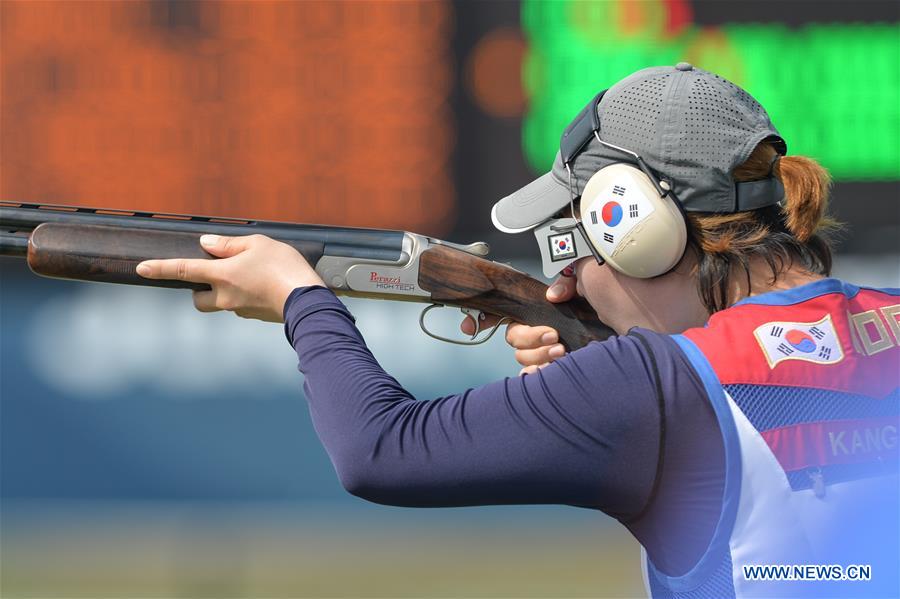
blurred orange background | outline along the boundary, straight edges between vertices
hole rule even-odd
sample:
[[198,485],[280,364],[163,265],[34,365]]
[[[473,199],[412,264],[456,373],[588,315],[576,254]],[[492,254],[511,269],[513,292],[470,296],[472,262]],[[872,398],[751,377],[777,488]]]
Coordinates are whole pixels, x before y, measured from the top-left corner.
[[453,83],[448,51],[452,12],[445,2],[293,2],[213,3],[147,2],[5,2],[0,3],[3,98],[0,197],[11,200],[415,230],[440,236],[451,228],[455,217],[453,184],[448,172],[453,126],[447,98]]

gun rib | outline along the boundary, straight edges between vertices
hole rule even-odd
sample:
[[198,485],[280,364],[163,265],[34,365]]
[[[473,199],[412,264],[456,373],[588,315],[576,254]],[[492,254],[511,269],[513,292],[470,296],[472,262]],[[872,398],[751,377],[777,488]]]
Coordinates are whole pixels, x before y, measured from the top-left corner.
[[[0,230],[30,231],[42,223],[94,225],[199,233],[210,233],[230,236],[260,234],[284,241],[311,241],[323,243],[326,255],[377,260],[396,261],[401,259],[404,232],[400,231],[318,225],[186,215],[38,204],[3,202],[0,206]],[[18,251],[18,246],[12,244],[9,251]],[[3,249],[7,245],[3,237]]]

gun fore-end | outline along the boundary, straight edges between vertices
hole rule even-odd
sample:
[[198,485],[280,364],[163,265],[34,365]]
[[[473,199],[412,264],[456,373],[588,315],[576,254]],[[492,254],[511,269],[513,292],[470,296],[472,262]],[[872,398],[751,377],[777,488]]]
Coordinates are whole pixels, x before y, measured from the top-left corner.
[[430,292],[434,303],[469,307],[532,326],[545,325],[557,330],[562,344],[570,351],[580,348],[595,340],[602,340],[615,334],[611,328],[599,320],[596,313],[586,300],[580,297],[565,303],[553,304],[546,299],[547,285],[513,268],[448,247],[434,245],[420,255],[419,285]]
[[[35,228],[28,241],[27,262],[31,270],[37,274],[48,277],[146,286],[208,290],[209,285],[173,280],[146,279],[136,274],[136,267],[142,260],[175,258],[216,259],[201,248],[198,233],[129,229],[97,225],[80,225],[45,223]],[[323,255],[323,244],[305,241],[291,241],[291,245],[313,264]]]
[[[200,259],[216,259],[201,248],[199,241],[202,231],[179,231],[74,223],[42,223],[31,232],[30,238],[18,236],[9,240],[10,255],[24,255],[32,271],[39,275],[56,278],[147,286],[207,290],[208,285],[172,280],[145,279],[136,274],[136,265],[144,260],[177,258]],[[418,255],[428,244],[428,238],[413,234],[403,233],[394,252],[386,252],[384,248],[370,245],[348,246],[320,241],[276,238],[296,249],[337,294],[370,298],[430,302],[430,294],[415,284],[418,268]],[[330,247],[336,255],[326,253]]]

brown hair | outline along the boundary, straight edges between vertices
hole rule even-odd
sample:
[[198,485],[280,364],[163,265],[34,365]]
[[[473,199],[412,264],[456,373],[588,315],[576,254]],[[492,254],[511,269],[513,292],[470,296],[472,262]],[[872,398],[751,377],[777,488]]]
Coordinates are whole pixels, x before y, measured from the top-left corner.
[[828,215],[827,208],[831,181],[828,172],[814,160],[799,156],[787,156],[776,159],[776,151],[770,143],[763,142],[758,145],[744,163],[735,168],[733,175],[735,181],[750,181],[762,179],[772,174],[783,183],[785,194],[781,204],[757,210],[727,214],[711,213],[688,213],[689,245],[696,255],[699,292],[703,303],[711,313],[727,308],[732,299],[734,277],[746,275],[748,290],[750,286],[750,265],[752,260],[763,259],[771,270],[773,284],[783,272],[797,263],[811,273],[829,276],[832,260],[829,233],[838,226]]

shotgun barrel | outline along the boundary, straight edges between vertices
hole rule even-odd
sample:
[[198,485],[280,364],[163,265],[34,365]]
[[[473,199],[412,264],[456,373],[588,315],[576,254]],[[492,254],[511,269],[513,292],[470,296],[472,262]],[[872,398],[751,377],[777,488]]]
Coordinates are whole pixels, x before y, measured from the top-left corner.
[[[0,230],[5,232],[18,231],[32,231],[42,223],[91,225],[202,234],[207,233],[232,236],[260,234],[287,242],[315,242],[324,244],[324,253],[331,256],[392,261],[400,260],[404,235],[404,231],[289,223],[285,222],[134,211],[29,203],[0,202]],[[19,255],[15,239],[0,238],[0,255]]]

